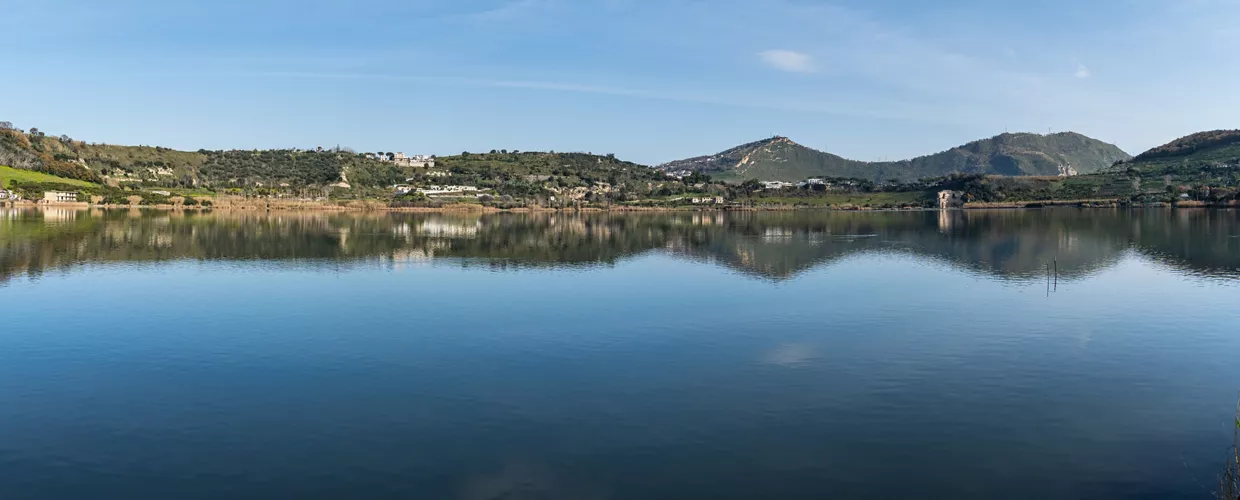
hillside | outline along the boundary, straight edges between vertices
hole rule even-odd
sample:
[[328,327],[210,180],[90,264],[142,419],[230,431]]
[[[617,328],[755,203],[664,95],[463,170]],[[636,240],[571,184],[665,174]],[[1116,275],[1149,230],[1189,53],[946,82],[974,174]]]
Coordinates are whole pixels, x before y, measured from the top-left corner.
[[404,181],[410,172],[391,163],[381,162],[350,151],[260,150],[181,151],[155,146],[125,146],[89,143],[64,136],[49,136],[33,127],[28,133],[4,123],[0,128],[0,165],[9,165],[17,169],[101,184],[158,186],[167,187],[255,188],[287,185],[291,188],[306,187],[322,187],[347,179],[356,187],[383,187]]
[[66,178],[29,170],[18,169],[0,164],[0,188],[5,188],[11,186],[15,183],[63,184],[68,186],[89,187],[98,186],[96,184],[76,179]]
[[1201,132],[1182,137],[1162,146],[1154,148],[1139,155],[1132,160],[1136,161],[1145,161],[1159,159],[1188,157],[1211,151],[1217,151],[1225,147],[1240,144],[1240,130],[1217,130],[1213,131]]
[[891,180],[909,181],[958,173],[974,173],[1017,176],[1025,175],[1057,176],[1069,169],[1081,174],[1096,172],[1130,156],[1115,146],[1075,133],[1068,132],[1048,135],[1030,134],[1005,134],[973,142],[939,153],[908,160],[889,162],[862,162],[819,151],[800,145],[785,137],[778,137],[739,146],[717,154],[672,162],[656,167],[667,172],[689,171],[705,173],[719,179],[736,181],[748,179],[794,181],[812,177],[851,177],[881,182]]
[[[445,169],[449,176],[436,180],[428,177],[427,182],[476,186],[485,189],[493,189],[504,195],[521,196],[541,193],[547,188],[562,190],[577,188],[584,189],[602,184],[616,188],[624,187],[629,192],[648,192],[651,184],[668,181],[662,172],[635,163],[620,160],[611,155],[602,156],[585,153],[511,152],[504,151],[481,154],[469,153],[437,158],[437,170]],[[415,173],[415,180],[425,176],[425,172]]]
[[616,159],[613,154],[604,156],[585,153],[521,152],[495,151],[480,154],[470,153],[439,158],[435,169],[401,167],[347,150],[217,150],[181,151],[160,147],[93,144],[63,136],[49,136],[36,129],[21,131],[4,122],[0,127],[0,165],[13,165],[9,177],[35,183],[40,175],[122,187],[245,189],[252,193],[313,192],[346,180],[354,195],[372,195],[410,179],[421,185],[468,185],[519,198],[545,198],[557,194],[576,199],[605,195],[619,199],[610,186],[623,187],[627,193],[648,193],[657,185],[668,182],[666,175],[642,165]]
[[1179,186],[1184,185],[1226,187],[1240,186],[1240,130],[1220,130],[1193,134],[1147,151],[1130,160],[1118,162],[1103,173],[1111,176],[1137,180],[1146,192],[1161,190],[1172,184]]

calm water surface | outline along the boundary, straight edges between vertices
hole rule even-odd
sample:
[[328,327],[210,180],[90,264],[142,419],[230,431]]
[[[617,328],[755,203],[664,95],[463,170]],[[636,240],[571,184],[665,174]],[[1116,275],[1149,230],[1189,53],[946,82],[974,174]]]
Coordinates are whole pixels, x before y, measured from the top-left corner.
[[48,210],[0,210],[0,496],[7,498],[388,498],[441,499],[1208,498],[1230,442],[1240,369],[1240,213],[1202,210],[1068,210],[929,213],[690,213],[647,215],[184,214]]

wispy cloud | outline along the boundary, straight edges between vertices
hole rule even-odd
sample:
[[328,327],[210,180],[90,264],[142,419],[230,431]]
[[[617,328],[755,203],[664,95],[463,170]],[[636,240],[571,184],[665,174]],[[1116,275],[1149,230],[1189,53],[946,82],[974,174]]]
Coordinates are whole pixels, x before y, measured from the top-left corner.
[[1075,73],[1075,77],[1079,79],[1088,79],[1092,77],[1092,74],[1088,67],[1082,64],[1078,64],[1078,67]]
[[468,17],[480,21],[511,21],[521,16],[529,13],[543,6],[543,0],[514,0],[490,9],[470,14]]
[[806,73],[814,71],[814,63],[812,58],[807,54],[789,50],[766,50],[758,54],[762,61],[769,66],[783,71],[801,73]]
[[244,77],[285,78],[335,80],[366,80],[496,88],[520,89],[577,93],[726,106],[732,107],[840,116],[962,124],[968,122],[966,117],[953,115],[933,115],[916,106],[907,106],[895,111],[885,108],[872,101],[854,96],[837,102],[804,99],[782,100],[767,96],[760,99],[750,99],[742,96],[708,95],[697,92],[682,92],[547,81],[408,75],[383,73],[317,72],[243,72],[232,75]]

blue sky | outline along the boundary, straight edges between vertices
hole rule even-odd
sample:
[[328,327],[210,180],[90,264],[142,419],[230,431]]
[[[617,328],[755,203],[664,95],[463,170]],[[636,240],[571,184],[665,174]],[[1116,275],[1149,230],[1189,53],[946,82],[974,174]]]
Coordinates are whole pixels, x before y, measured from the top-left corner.
[[861,160],[896,159],[931,153],[971,140],[1008,131],[1073,130],[1118,144],[1133,154],[1194,131],[1240,126],[1240,0],[1089,0],[1000,1],[842,0],[458,0],[452,1],[240,0],[44,0],[33,2],[0,1],[0,27],[9,45],[0,63],[0,120],[96,142],[213,149],[343,145],[358,149],[444,154],[495,149],[592,151],[650,164],[701,154],[778,134],[806,145]]

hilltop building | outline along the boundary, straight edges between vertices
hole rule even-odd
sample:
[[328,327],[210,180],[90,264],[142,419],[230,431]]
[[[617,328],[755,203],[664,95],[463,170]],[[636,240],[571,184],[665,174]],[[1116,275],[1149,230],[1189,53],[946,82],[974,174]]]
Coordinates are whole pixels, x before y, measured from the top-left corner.
[[433,168],[435,165],[435,159],[433,155],[419,155],[407,156],[402,152],[375,153],[367,153],[366,157],[380,161],[393,163],[398,166],[424,168]]

